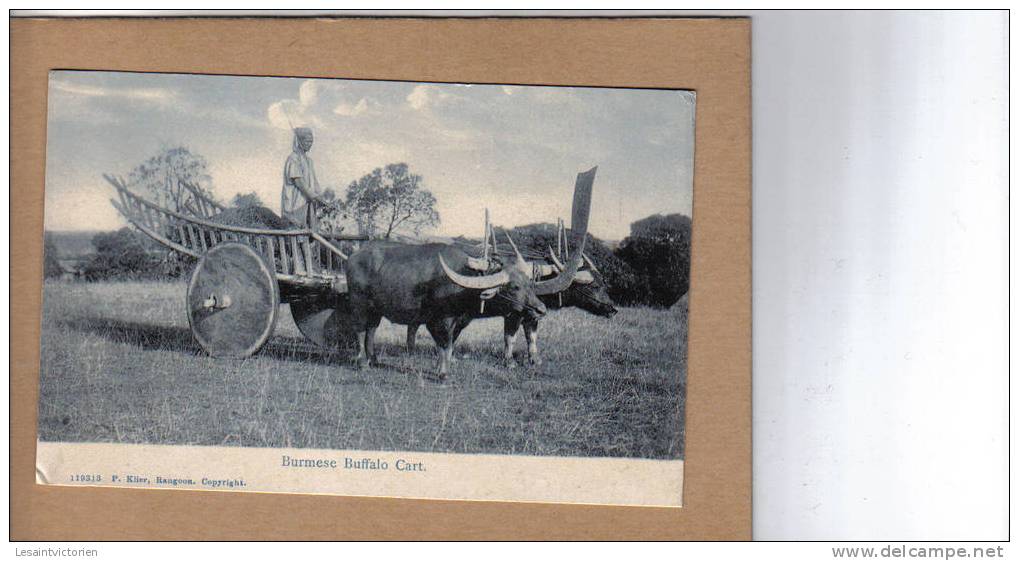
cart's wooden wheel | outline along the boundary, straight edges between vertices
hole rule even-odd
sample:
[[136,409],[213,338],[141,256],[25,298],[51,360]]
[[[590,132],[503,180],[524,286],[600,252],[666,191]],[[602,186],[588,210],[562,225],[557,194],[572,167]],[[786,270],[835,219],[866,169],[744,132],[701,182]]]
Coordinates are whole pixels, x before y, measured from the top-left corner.
[[257,352],[272,334],[277,320],[280,300],[278,285],[274,274],[260,254],[249,246],[234,241],[215,246],[202,256],[190,280],[187,296],[187,312],[192,333],[202,348],[214,357],[245,358]]
[[321,347],[333,350],[351,350],[356,344],[356,332],[350,320],[348,298],[334,293],[317,293],[291,296],[289,302],[291,314],[297,327],[306,338]]

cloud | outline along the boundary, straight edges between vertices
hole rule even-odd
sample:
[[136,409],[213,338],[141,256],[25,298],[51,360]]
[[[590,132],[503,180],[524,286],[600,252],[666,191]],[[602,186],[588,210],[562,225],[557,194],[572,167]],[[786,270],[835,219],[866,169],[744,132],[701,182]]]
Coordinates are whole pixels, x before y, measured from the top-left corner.
[[301,106],[308,107],[315,104],[318,98],[319,90],[318,82],[311,80],[307,80],[303,82],[299,88],[299,102]]
[[432,147],[445,150],[474,151],[483,143],[487,145],[491,143],[491,135],[485,133],[464,123],[458,127],[446,126],[441,126],[431,129],[429,133],[429,142]]
[[297,97],[279,100],[271,104],[267,110],[267,116],[272,127],[288,130],[298,126],[310,126],[318,128],[328,128],[329,107],[333,107],[331,113],[341,116],[355,116],[370,112],[379,105],[371,99],[364,97],[355,102],[349,100],[350,94],[344,85],[331,80],[309,79],[303,81],[298,89]]
[[[50,80],[50,91],[53,101],[49,106],[50,117],[55,120],[94,124],[112,124],[125,122],[125,104],[134,104],[136,110],[147,111],[154,109],[159,111],[160,119],[171,119],[167,123],[179,122],[181,116],[200,119],[204,122],[215,121],[232,126],[264,128],[268,125],[265,119],[240,110],[233,105],[203,103],[190,92],[176,88],[117,86],[106,84],[100,85],[77,82],[73,75],[65,79],[55,77]],[[52,76],[67,76],[65,72],[55,72]],[[137,116],[132,119],[138,127],[139,121]],[[167,114],[177,114],[171,118]]]
[[369,113],[375,113],[379,108],[378,102],[366,98],[362,98],[355,104],[342,101],[332,110],[334,114],[346,117],[351,117]]
[[79,96],[123,99],[161,104],[169,104],[177,98],[177,93],[173,90],[162,88],[114,88],[72,83],[66,81],[53,79],[50,83],[54,90]]
[[427,107],[432,106],[449,99],[453,97],[452,95],[435,85],[427,84],[420,84],[415,87],[406,99],[406,100],[414,110],[421,110]]
[[302,123],[303,112],[299,101],[291,99],[286,99],[274,103],[269,106],[267,110],[267,116],[271,125],[276,128],[288,130]]
[[325,128],[325,124],[315,113],[312,107],[302,104],[299,100],[291,99],[284,99],[270,105],[267,111],[267,116],[272,127],[287,130],[301,126],[309,126],[319,128]]

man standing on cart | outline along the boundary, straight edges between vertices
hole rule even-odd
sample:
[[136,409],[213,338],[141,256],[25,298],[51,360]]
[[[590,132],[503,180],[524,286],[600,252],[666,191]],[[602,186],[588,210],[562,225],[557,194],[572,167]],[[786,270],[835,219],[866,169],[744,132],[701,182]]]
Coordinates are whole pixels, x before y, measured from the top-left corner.
[[310,128],[298,127],[294,129],[293,151],[287,158],[284,169],[284,182],[281,199],[281,212],[283,217],[297,225],[315,230],[318,226],[317,209],[324,206],[328,208],[331,204],[322,200],[322,192],[315,174],[313,162],[308,153],[313,145],[314,137]]

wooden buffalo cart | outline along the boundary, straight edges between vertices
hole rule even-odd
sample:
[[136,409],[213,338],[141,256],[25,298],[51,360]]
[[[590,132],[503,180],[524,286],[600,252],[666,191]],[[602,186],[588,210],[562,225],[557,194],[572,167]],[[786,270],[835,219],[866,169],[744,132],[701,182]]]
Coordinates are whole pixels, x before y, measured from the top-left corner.
[[216,216],[225,209],[196,191],[186,205],[190,212],[174,212],[132,193],[121,178],[104,176],[116,189],[117,199],[110,199],[116,209],[133,225],[163,246],[198,259],[187,289],[186,308],[190,329],[199,345],[212,356],[242,358],[250,356],[259,350],[273,333],[278,317],[280,304],[287,303],[297,327],[307,339],[322,347],[334,348],[353,336],[353,330],[344,325],[345,311],[349,304],[345,268],[348,255],[338,245],[358,245],[366,237],[324,235],[309,229],[277,230],[250,228],[216,223]]

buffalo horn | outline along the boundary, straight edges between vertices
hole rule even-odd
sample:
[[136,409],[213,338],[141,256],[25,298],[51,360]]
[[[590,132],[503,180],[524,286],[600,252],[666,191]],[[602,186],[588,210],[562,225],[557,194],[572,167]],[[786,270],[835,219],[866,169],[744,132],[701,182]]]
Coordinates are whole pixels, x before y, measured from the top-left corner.
[[471,276],[463,275],[452,270],[446,263],[441,254],[438,257],[442,268],[447,277],[459,286],[469,289],[484,290],[505,284],[509,281],[509,274],[504,271],[482,276]]
[[565,266],[557,257],[557,256],[550,246],[549,251],[550,259],[558,270],[561,271],[565,270]]
[[[549,247],[549,252],[550,258],[557,269],[561,271],[565,269],[565,267],[552,250]],[[589,269],[597,273],[600,273],[600,271],[595,265],[591,259],[584,252],[582,255],[583,262],[586,263]]]
[[595,272],[600,273],[599,269],[595,266],[592,260],[584,253],[582,257],[584,261],[588,266],[589,268]]
[[510,236],[505,230],[502,231],[509,242],[515,254],[518,261],[524,261],[523,257],[519,250]]
[[[566,290],[573,281],[582,261],[579,257],[570,261],[569,267],[554,278],[546,281],[540,281],[535,283],[534,290],[537,295],[543,295],[554,294]],[[575,253],[575,255],[583,255],[586,239],[586,235],[582,240],[580,246]]]
[[573,281],[581,263],[581,259],[575,259],[570,262],[570,266],[555,277],[546,281],[541,281],[535,282],[534,287],[535,294],[540,296],[558,293],[567,289]]

